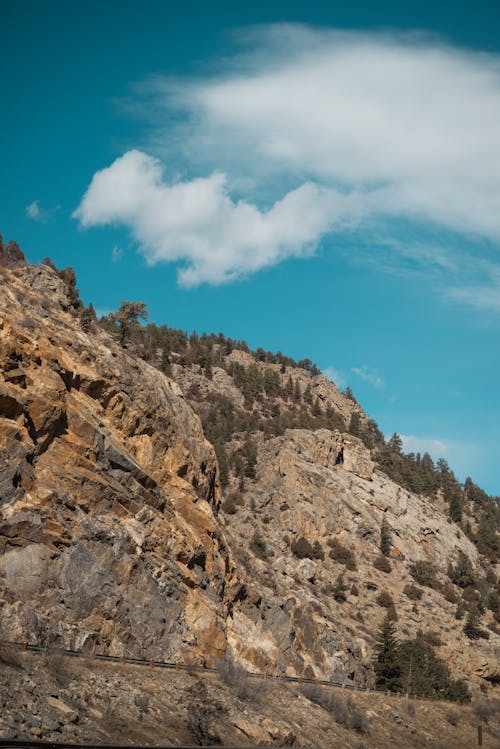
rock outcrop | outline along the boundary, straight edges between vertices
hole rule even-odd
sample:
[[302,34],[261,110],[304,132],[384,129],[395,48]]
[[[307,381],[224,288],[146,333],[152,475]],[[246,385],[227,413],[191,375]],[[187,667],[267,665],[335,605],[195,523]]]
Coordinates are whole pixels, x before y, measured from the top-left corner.
[[[247,352],[233,349],[223,367],[214,365],[209,378],[198,364],[172,363],[173,379],[120,346],[101,330],[83,331],[66,285],[50,266],[0,268],[0,639],[167,660],[213,664],[227,652],[248,669],[371,685],[373,681],[372,657],[375,634],[385,614],[382,592],[392,597],[402,637],[414,637],[420,629],[433,640],[454,673],[473,684],[497,684],[500,640],[489,612],[484,615],[491,628],[489,640],[471,641],[463,636],[463,622],[455,617],[458,593],[449,590],[448,568],[464,551],[478,580],[486,575],[476,548],[458,526],[449,522],[442,502],[407,492],[378,470],[362,440],[344,432],[355,416],[368,423],[359,405],[339,392],[323,375],[254,360]],[[231,373],[231,365],[272,371],[271,383],[280,381],[282,394],[291,369],[300,400],[306,392],[319,413],[331,413],[341,429],[286,429],[276,437],[257,427],[252,437],[257,450],[254,470],[229,479],[225,498],[238,494],[229,511],[221,489],[216,455],[193,408],[223,398],[226,409],[248,409],[246,424],[262,424],[268,408],[278,415],[286,408],[282,396],[249,405]],[[433,566],[437,584],[416,591],[410,567],[419,560]],[[384,521],[392,537],[389,560],[380,565],[380,533]],[[240,455],[248,435],[235,429],[224,449]],[[304,403],[296,401],[287,410],[304,418]],[[245,723],[237,729],[250,736]]]
[[110,653],[137,652],[178,661],[188,649],[196,657],[214,660],[225,651],[225,621],[236,581],[232,559],[214,514],[221,498],[214,450],[204,437],[200,421],[184,399],[178,385],[141,360],[134,360],[101,333],[84,334],[70,311],[65,285],[50,267],[37,266],[1,272],[0,347],[0,634],[4,640],[51,642],[73,648],[101,649]]

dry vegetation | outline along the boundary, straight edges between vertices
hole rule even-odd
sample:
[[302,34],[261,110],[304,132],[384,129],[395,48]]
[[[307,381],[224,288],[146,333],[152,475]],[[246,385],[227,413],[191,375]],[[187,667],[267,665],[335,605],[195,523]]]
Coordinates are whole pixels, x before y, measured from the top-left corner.
[[[483,723],[484,749],[497,747],[500,736],[500,700],[484,699],[472,705],[450,707],[449,703],[415,700],[308,685],[296,687],[265,680],[249,679],[241,668],[228,659],[222,663],[220,676],[119,665],[106,666],[91,659],[73,659],[56,652],[38,656],[2,648],[0,652],[0,692],[4,695],[0,721],[0,735],[13,737],[12,728],[16,730],[17,738],[35,738],[29,726],[34,716],[40,723],[41,738],[60,741],[165,744],[198,744],[294,746],[336,749],[402,749],[406,747],[441,749],[475,746],[478,720]],[[45,731],[45,725],[55,721],[47,707],[54,695],[78,715],[78,719],[62,723],[56,732]],[[9,716],[17,716],[17,723],[8,724]]]

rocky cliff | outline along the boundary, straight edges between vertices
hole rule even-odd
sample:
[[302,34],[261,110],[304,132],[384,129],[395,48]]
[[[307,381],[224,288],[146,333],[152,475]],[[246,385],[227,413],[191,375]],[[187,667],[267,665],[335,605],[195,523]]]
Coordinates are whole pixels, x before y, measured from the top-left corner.
[[204,437],[199,419],[186,403],[178,386],[145,362],[131,358],[102,333],[85,334],[78,326],[68,304],[66,287],[50,267],[42,266],[2,271],[0,291],[0,555],[0,636],[6,640],[52,642],[72,648],[100,649],[112,653],[135,652],[168,659],[183,659],[188,652],[214,661],[226,648],[226,618],[238,586],[234,564],[214,513],[221,498],[214,450]]
[[[449,521],[439,494],[434,500],[405,490],[377,468],[366,444],[346,431],[355,417],[368,424],[361,407],[322,376],[297,367],[259,362],[240,349],[221,355],[208,372],[199,365],[173,358],[169,378],[131,349],[123,348],[98,326],[85,333],[68,296],[68,287],[50,266],[34,266],[0,270],[0,638],[93,651],[213,664],[227,652],[249,669],[339,680],[365,685],[373,683],[372,655],[375,634],[388,608],[395,612],[399,634],[409,639],[422,630],[457,676],[492,689],[499,680],[500,638],[490,609],[481,623],[490,638],[468,639],[456,614],[463,590],[449,581],[448,570],[464,552],[470,561],[477,589],[500,570],[486,563],[461,527]],[[221,439],[222,448],[246,469],[229,473],[222,489],[215,450],[205,437],[198,411],[209,429],[211,408],[227,408],[230,418],[245,413]],[[253,366],[278,394],[250,404],[241,376]],[[428,585],[415,584],[414,565],[419,561],[429,564],[435,579]],[[302,403],[289,410],[283,393],[291,379],[299,400],[307,396],[310,407]],[[380,562],[380,538],[382,523],[391,537],[386,564]],[[280,419],[285,411],[288,421],[300,427],[266,430],[266,418]],[[254,452],[249,460],[249,438]]]

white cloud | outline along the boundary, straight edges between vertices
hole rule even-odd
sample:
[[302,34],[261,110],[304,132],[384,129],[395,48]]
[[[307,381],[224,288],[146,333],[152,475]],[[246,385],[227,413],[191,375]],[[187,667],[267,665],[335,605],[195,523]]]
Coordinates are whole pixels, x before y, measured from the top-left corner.
[[299,26],[276,25],[246,34],[253,51],[245,59],[236,58],[234,68],[210,78],[173,84],[159,79],[154,84],[165,111],[177,108],[185,111],[189,123],[183,122],[178,137],[190,160],[213,163],[237,176],[280,174],[305,177],[352,191],[369,191],[380,213],[436,222],[452,230],[469,232],[497,240],[500,236],[500,55],[468,52],[414,35],[321,31]]
[[448,297],[461,304],[475,309],[490,312],[500,312],[500,285],[495,286],[481,285],[468,285],[470,286],[458,287],[448,290]]
[[208,177],[170,184],[164,181],[161,164],[143,152],[134,150],[117,159],[111,166],[96,173],[78,208],[73,215],[85,227],[121,223],[129,228],[149,263],[180,261],[186,265],[179,271],[179,282],[188,288],[202,282],[221,283],[256,271],[291,256],[300,257],[313,252],[322,235],[337,222],[341,223],[352,198],[307,182],[289,193],[264,212],[245,200],[233,201],[227,192],[225,175],[216,172]]
[[28,217],[36,221],[44,221],[44,214],[40,208],[38,199],[26,206],[25,211]]
[[344,389],[347,384],[344,375],[335,367],[331,365],[322,370],[323,374],[340,389]]
[[428,452],[434,459],[443,458],[447,459],[450,451],[449,445],[443,440],[425,437],[420,437],[413,435],[400,435],[403,443],[403,448],[405,452],[422,453]]
[[356,375],[376,388],[381,388],[384,384],[383,380],[380,376],[377,371],[370,368],[367,364],[360,367],[353,367],[351,371]]
[[116,245],[115,245],[112,250],[112,261],[115,262],[119,262],[122,258],[124,253],[122,248]]
[[25,207],[25,212],[28,217],[33,220],[42,223],[49,221],[56,212],[59,211],[61,206],[59,205],[46,209],[41,207],[39,199],[37,199]]
[[[84,227],[116,223],[128,227],[149,263],[180,262],[179,280],[184,286],[231,281],[291,257],[309,256],[326,234],[362,229],[401,249],[401,265],[419,260],[446,276],[455,273],[447,251],[413,243],[405,253],[402,236],[406,238],[408,225],[427,226],[469,237],[475,254],[485,239],[497,253],[500,237],[500,55],[465,51],[422,36],[316,30],[301,26],[275,25],[245,32],[241,39],[250,51],[218,66],[217,73],[196,79],[168,80],[158,77],[137,88],[147,100],[143,114],[154,117],[146,150],[170,166],[166,181],[159,162],[142,151],[129,151],[108,168],[96,173],[75,215]],[[477,288],[456,284],[455,298],[476,307]]]

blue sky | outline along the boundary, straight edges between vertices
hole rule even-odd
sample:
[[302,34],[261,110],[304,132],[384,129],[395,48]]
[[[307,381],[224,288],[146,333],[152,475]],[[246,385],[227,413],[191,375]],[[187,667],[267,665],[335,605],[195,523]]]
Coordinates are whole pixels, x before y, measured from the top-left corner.
[[105,312],[117,307],[122,299],[146,300],[152,320],[189,330],[221,331],[252,345],[314,360],[343,388],[348,384],[385,433],[404,434],[407,448],[445,457],[462,480],[469,474],[489,492],[500,495],[500,398],[498,390],[500,367],[500,8],[492,2],[399,3],[223,2],[27,2],[1,3],[2,53],[0,88],[2,94],[0,231],[6,239],[16,239],[33,263],[49,254],[58,265],[75,267],[83,299]]

